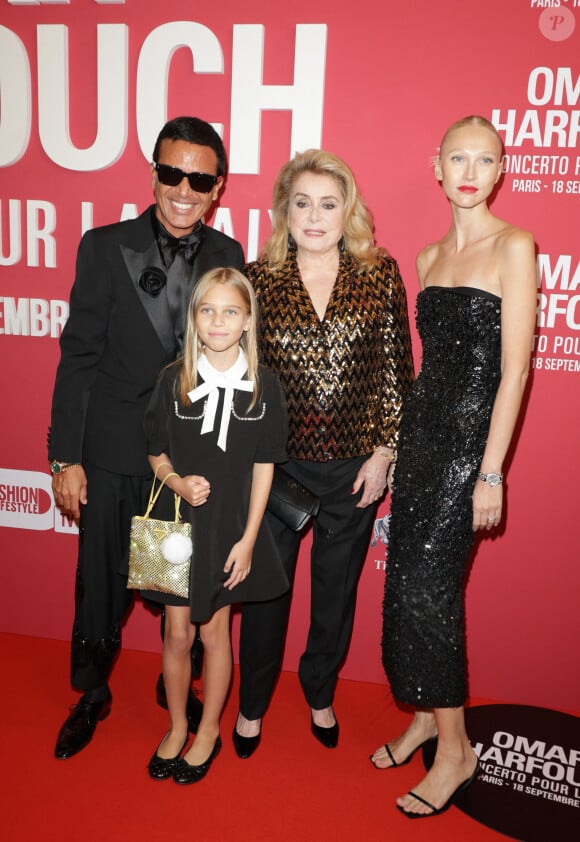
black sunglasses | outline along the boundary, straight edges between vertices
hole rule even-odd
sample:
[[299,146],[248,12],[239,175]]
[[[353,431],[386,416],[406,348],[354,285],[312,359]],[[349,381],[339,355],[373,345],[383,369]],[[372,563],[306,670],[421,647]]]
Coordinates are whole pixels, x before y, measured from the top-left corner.
[[182,181],[186,177],[192,190],[199,193],[209,193],[213,188],[218,180],[218,176],[200,172],[195,172],[187,173],[178,168],[171,166],[154,162],[153,165],[157,173],[158,179],[161,184],[168,186],[178,186]]

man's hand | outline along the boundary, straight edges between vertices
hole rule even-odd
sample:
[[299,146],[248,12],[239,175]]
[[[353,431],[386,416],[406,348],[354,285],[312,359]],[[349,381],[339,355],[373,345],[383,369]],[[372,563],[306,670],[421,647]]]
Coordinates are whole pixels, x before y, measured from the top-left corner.
[[52,478],[52,487],[54,499],[57,506],[63,514],[73,518],[78,521],[80,517],[80,506],[86,504],[87,500],[87,481],[85,472],[81,465],[77,465],[68,468]]

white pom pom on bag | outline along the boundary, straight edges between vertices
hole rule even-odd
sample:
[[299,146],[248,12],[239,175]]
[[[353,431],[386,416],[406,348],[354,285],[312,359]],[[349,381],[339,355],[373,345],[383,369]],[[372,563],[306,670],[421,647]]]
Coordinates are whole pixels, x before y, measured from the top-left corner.
[[163,558],[170,563],[174,565],[180,565],[190,561],[192,555],[193,547],[191,538],[180,533],[172,532],[162,540],[160,547]]

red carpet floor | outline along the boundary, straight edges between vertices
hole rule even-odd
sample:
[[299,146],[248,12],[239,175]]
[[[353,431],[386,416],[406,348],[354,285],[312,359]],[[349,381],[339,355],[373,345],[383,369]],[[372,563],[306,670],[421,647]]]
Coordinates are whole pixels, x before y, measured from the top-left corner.
[[53,759],[55,737],[74,696],[68,687],[68,643],[0,633],[0,650],[4,678],[0,701],[2,740],[0,833],[3,842],[70,842],[156,841],[187,842],[363,842],[486,842],[508,838],[488,829],[453,808],[440,817],[411,822],[395,810],[394,799],[421,779],[424,767],[418,754],[407,767],[392,772],[374,770],[367,757],[377,746],[401,730],[409,718],[398,710],[384,686],[348,681],[339,683],[335,706],[342,727],[338,749],[324,750],[309,733],[309,715],[295,673],[283,673],[264,726],[262,745],[252,758],[242,762],[235,754],[230,738],[237,709],[237,672],[222,721],[223,748],[206,779],[190,788],[148,779],[146,763],[164,732],[167,714],[154,704],[154,687],[159,669],[159,655],[123,650],[112,679],[113,709],[110,717],[99,725],[93,742],[82,753],[64,762]]

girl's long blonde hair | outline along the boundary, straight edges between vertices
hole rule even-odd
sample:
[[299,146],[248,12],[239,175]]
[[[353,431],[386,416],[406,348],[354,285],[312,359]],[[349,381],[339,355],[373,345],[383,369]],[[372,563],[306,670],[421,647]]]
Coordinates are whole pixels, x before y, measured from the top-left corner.
[[190,403],[187,393],[197,386],[197,372],[199,356],[203,351],[203,345],[199,338],[196,326],[196,316],[204,297],[211,288],[217,285],[229,286],[240,293],[250,318],[249,330],[243,332],[240,343],[247,356],[248,364],[248,379],[254,383],[252,400],[248,409],[255,405],[259,393],[258,370],[257,320],[257,303],[254,291],[250,283],[241,272],[233,268],[227,268],[216,268],[205,273],[196,285],[189,304],[185,341],[184,356],[176,362],[181,368],[179,379],[179,398],[183,405]]

